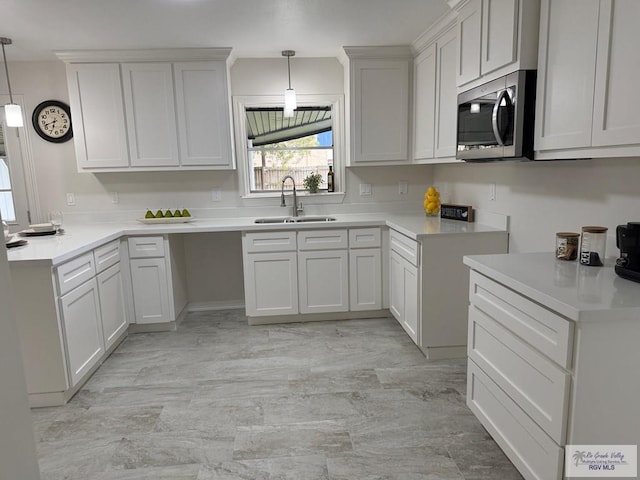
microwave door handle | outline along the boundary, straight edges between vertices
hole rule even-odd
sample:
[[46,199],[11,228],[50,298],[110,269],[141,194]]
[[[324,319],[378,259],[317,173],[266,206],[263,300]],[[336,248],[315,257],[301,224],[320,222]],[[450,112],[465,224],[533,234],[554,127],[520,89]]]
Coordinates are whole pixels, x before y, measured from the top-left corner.
[[498,117],[500,105],[507,95],[507,90],[502,90],[499,95],[495,104],[493,108],[492,117],[492,124],[494,135],[497,141],[499,146],[504,146],[504,141],[500,133],[498,122]]

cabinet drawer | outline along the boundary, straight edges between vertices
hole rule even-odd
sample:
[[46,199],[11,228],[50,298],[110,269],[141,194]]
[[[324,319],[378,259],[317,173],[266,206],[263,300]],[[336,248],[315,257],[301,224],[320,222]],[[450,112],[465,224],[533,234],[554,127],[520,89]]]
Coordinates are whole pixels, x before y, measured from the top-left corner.
[[349,248],[365,248],[380,247],[381,243],[381,233],[380,228],[361,228],[357,229],[349,229]]
[[572,322],[537,304],[496,282],[472,270],[470,276],[470,302],[489,316],[556,362],[562,367],[570,369],[572,361],[573,327]]
[[417,267],[420,261],[419,254],[419,243],[393,230],[390,230],[390,241],[391,249]]
[[120,240],[115,240],[93,250],[93,254],[97,273],[99,273],[114,265],[120,261]]
[[63,295],[94,277],[96,273],[94,257],[92,251],[56,267],[56,274],[59,294]]
[[324,230],[302,231],[298,232],[298,248],[300,251],[309,250],[343,249],[348,248],[348,241],[347,230],[328,229]]
[[243,246],[245,253],[267,252],[288,251],[296,251],[296,233],[293,231],[279,231],[276,232],[245,233],[243,237]]
[[512,401],[471,359],[468,364],[467,387],[467,404],[494,439],[525,478],[552,480],[558,480],[562,478],[563,458],[563,449],[556,444],[551,438]]
[[469,311],[468,355],[508,395],[553,439],[559,444],[563,444],[566,433],[566,423],[570,377],[567,373],[476,307],[471,304]]
[[165,254],[164,249],[164,240],[162,236],[143,236],[139,237],[132,237],[128,238],[129,258],[135,258],[164,257]]

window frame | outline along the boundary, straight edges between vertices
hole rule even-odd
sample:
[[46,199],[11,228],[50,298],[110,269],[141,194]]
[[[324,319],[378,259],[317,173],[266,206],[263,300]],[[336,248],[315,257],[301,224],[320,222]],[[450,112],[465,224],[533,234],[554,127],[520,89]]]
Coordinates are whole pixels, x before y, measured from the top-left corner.
[[[333,169],[338,179],[336,192],[321,191],[312,195],[306,191],[300,191],[299,195],[308,197],[308,203],[336,203],[341,202],[345,193],[346,153],[344,122],[344,96],[336,94],[319,94],[315,95],[297,95],[297,102],[298,106],[330,106],[332,110],[333,158]],[[249,157],[247,147],[246,114],[246,108],[275,107],[283,107],[283,95],[257,95],[255,96],[233,96],[233,117],[237,165],[239,174],[240,192],[242,198],[271,198],[280,196],[280,191],[262,192],[251,192],[249,169]]]

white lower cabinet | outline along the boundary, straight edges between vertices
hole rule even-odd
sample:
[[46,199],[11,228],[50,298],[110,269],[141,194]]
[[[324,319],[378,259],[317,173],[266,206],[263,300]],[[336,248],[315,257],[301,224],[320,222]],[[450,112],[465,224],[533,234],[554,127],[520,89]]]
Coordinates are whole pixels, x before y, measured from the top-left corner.
[[295,251],[286,252],[277,252],[253,253],[245,256],[244,266],[245,270],[245,306],[247,316],[261,316],[298,314],[298,288],[297,255]]
[[534,301],[475,271],[470,272],[470,287],[467,404],[526,479],[562,479],[563,447],[567,441],[571,378],[572,357],[574,341],[573,323]]
[[376,248],[354,249],[349,250],[349,288],[350,296],[349,303],[351,311],[381,310],[382,306],[381,265],[382,263],[380,247]]
[[349,310],[349,296],[348,283],[349,279],[348,264],[348,250],[330,250],[328,251],[304,251],[298,253],[298,278],[300,305],[300,313],[315,313],[344,312]]
[[113,346],[121,336],[128,329],[128,324],[123,294],[122,277],[120,265],[119,263],[96,275],[100,302],[100,311],[101,315],[103,336],[106,350]]
[[414,342],[418,343],[418,307],[419,299],[418,295],[419,283],[418,268],[405,259],[397,251],[392,250],[390,256],[390,291],[389,302],[391,312],[409,336]]
[[95,365],[99,362],[105,351],[101,320],[98,287],[95,279],[91,279],[60,298],[60,306],[64,328],[64,335],[69,373],[72,387],[76,386],[81,378]]
[[390,311],[410,337],[429,359],[459,357],[466,355],[467,335],[467,307],[464,299],[468,294],[468,271],[462,262],[462,256],[469,254],[506,253],[508,245],[508,234],[504,232],[486,232],[449,235],[436,234],[441,224],[430,226],[436,233],[423,236],[417,240],[391,229],[389,245],[389,295]]
[[126,336],[128,329],[128,315],[125,307],[120,268],[120,240],[114,240],[54,267],[45,263],[28,265],[17,262],[11,265],[12,282],[17,293],[14,298],[25,368],[25,374],[30,405],[36,407],[60,405],[66,403],[121,340]]
[[379,227],[372,228],[299,230],[260,232],[247,232],[243,234],[243,245],[245,305],[248,318],[305,314],[331,314],[349,312],[377,311],[382,309],[382,297],[381,232]]
[[164,257],[159,258],[138,258],[130,260],[131,275],[134,301],[135,323],[141,324],[148,323],[162,323],[172,321],[169,305],[169,294],[165,261]]
[[[172,329],[176,322],[184,313],[187,302],[186,277],[186,265],[184,255],[184,248],[182,236],[178,235],[134,236],[127,239],[131,288],[131,298],[134,322],[138,325],[153,324],[159,329],[160,324],[165,324],[161,329]],[[136,328],[136,332],[145,330]]]

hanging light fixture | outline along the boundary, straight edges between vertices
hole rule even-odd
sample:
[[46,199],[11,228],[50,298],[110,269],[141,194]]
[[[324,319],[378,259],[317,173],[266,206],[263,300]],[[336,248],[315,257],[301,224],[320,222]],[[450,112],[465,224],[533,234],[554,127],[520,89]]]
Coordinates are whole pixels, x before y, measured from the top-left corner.
[[7,82],[8,89],[9,91],[10,103],[4,106],[7,127],[23,127],[23,119],[20,105],[14,103],[13,100],[9,76],[8,68],[5,51],[5,45],[11,45],[12,41],[10,38],[0,37],[0,43],[2,46],[3,59],[4,63]]
[[295,51],[291,50],[282,50],[282,55],[287,57],[288,73],[288,87],[285,91],[284,98],[284,117],[292,117],[297,106],[296,95],[295,90],[291,86],[290,58],[291,56],[295,56]]

